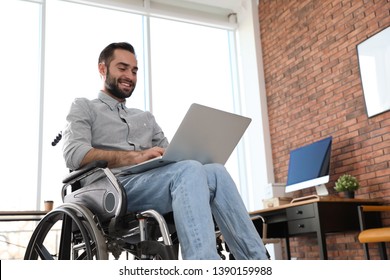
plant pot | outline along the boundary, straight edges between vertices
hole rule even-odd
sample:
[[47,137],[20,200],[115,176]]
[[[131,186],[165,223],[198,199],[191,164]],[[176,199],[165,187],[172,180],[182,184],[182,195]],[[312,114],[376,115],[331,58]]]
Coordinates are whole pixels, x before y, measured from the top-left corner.
[[354,198],[355,196],[355,192],[353,191],[345,191],[344,193],[346,198]]

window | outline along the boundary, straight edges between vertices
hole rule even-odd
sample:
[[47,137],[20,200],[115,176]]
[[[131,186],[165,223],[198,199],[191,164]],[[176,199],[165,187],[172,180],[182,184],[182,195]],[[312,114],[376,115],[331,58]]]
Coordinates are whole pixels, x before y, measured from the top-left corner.
[[40,28],[40,4],[28,2],[11,0],[0,1],[0,26],[5,27],[0,29],[1,42],[0,49],[2,56],[2,61],[0,69],[0,74],[2,82],[2,108],[0,112],[0,121],[3,133],[0,139],[0,151],[2,158],[0,165],[2,176],[2,190],[7,193],[0,196],[0,207],[4,210],[35,209],[39,166],[39,126],[41,105],[40,101],[40,57],[40,41],[41,37]]
[[[114,41],[128,41],[134,45],[139,63],[140,73],[146,70],[143,60],[145,54],[144,45],[148,21],[142,16],[126,12],[60,1],[47,1],[45,75],[45,104],[42,181],[42,199],[59,199],[59,187],[59,178],[64,177],[64,164],[60,147],[51,147],[50,143],[58,131],[62,129],[68,109],[74,98],[79,97],[95,98],[101,86],[100,78],[97,71],[97,58],[100,52],[105,46]],[[234,110],[229,56],[228,31],[204,26],[151,17],[150,21],[151,75],[151,102],[146,103],[150,92],[145,92],[143,75],[140,74],[136,90],[127,103],[129,107],[150,108],[169,139],[171,139],[181,120],[190,104],[196,102],[230,111]],[[238,181],[234,156],[230,164],[233,176]],[[72,21],[66,21],[71,15]],[[146,79],[150,76],[144,73]],[[88,18],[87,24],[84,18]]]
[[[57,205],[61,202],[60,194],[62,178],[66,175],[67,170],[62,155],[62,141],[55,147],[51,146],[52,141],[65,125],[65,119],[74,98],[84,97],[90,99],[95,99],[102,86],[97,65],[98,57],[102,49],[112,42],[127,41],[132,43],[136,50],[141,70],[143,67],[143,16],[126,12],[63,1],[47,1],[46,14],[45,67],[44,100],[45,98],[42,173],[42,201],[47,199],[54,200]],[[136,91],[127,103],[138,108],[145,108],[143,78],[140,73]]]
[[[64,126],[66,115],[73,99],[77,97],[95,98],[101,87],[101,82],[97,68],[98,55],[105,46],[114,41],[128,41],[135,47],[140,68],[137,87],[127,105],[152,111],[170,140],[190,104],[195,102],[225,110],[243,114],[252,118],[252,122],[245,136],[245,145],[240,144],[226,165],[238,187],[249,210],[257,209],[261,201],[262,188],[272,181],[272,157],[268,149],[265,93],[261,89],[258,72],[260,45],[256,18],[252,12],[256,9],[252,0],[239,1],[242,6],[239,27],[227,19],[228,12],[224,9],[213,9],[208,5],[196,4],[204,1],[158,0],[115,0],[111,1],[91,0],[83,1],[71,0],[2,0],[0,4],[0,25],[8,27],[0,29],[2,61],[1,67],[3,108],[0,113],[3,136],[0,141],[0,147],[3,157],[1,164],[4,193],[0,197],[0,210],[19,210],[42,209],[44,199],[54,200],[55,206],[61,203],[61,181],[68,171],[65,167],[62,155],[61,143],[54,147],[50,144]],[[20,223],[18,232],[8,231],[15,230],[15,226],[2,223],[0,232],[5,239],[0,240],[2,259],[21,258],[35,223]],[[219,1],[229,5],[237,1]],[[236,58],[236,48],[242,56]]]
[[[232,73],[230,59],[229,36],[230,31],[208,27],[162,19],[152,18],[150,22],[151,38],[152,108],[156,117],[169,139],[171,139],[190,105],[193,103],[197,103],[227,111],[234,112],[234,97],[235,93],[232,80]],[[239,182],[237,160],[236,154],[233,154],[226,166],[237,183]]]
[[[0,29],[1,42],[11,42],[0,46],[3,56],[1,75],[7,83],[3,83],[5,105],[1,113],[1,122],[7,137],[1,138],[0,147],[7,160],[2,162],[2,169],[7,175],[5,185],[10,187],[6,196],[1,195],[0,206],[3,210],[40,209],[45,199],[54,200],[57,205],[61,202],[60,194],[61,180],[68,172],[63,163],[61,144],[53,148],[50,143],[62,129],[72,100],[77,97],[95,98],[101,85],[97,67],[97,58],[103,47],[114,41],[127,41],[132,43],[136,50],[140,68],[138,85],[133,95],[128,101],[128,105],[144,109],[151,109],[170,140],[173,134],[190,103],[197,102],[224,110],[238,112],[253,118],[252,126],[259,124],[258,104],[258,86],[251,90],[255,102],[248,101],[251,97],[242,97],[239,92],[238,72],[235,59],[235,47],[232,42],[235,32],[228,22],[225,27],[219,18],[211,24],[197,24],[210,15],[199,16],[203,11],[188,13],[191,21],[177,21],[175,16],[166,12],[171,6],[158,3],[176,1],[109,1],[114,6],[102,5],[103,1],[63,1],[59,0],[43,1],[6,0],[0,2],[0,24],[13,28]],[[233,177],[248,198],[253,193],[244,191],[252,181],[240,183],[241,179],[250,178],[254,172],[245,171],[243,177],[241,170],[245,169],[244,152],[249,155],[248,149],[239,148],[232,156],[227,165]],[[250,64],[254,64],[251,50],[240,48],[242,53],[248,53]],[[142,2],[151,3],[150,8],[131,6]],[[246,167],[255,169],[256,161],[251,159]],[[243,34],[241,41],[248,41],[248,34]],[[258,135],[257,128],[253,128],[250,135]],[[23,179],[21,179],[19,168],[23,169]],[[22,197],[10,201],[9,197]],[[244,67],[246,72],[251,71],[249,67]],[[162,9],[159,17],[158,7]],[[257,84],[252,75],[252,82]],[[257,169],[264,170],[260,165]]]
[[[0,28],[2,62],[1,70],[3,107],[0,114],[3,134],[0,143],[3,159],[1,163],[3,192],[0,198],[0,210],[17,210],[42,209],[44,199],[55,200],[55,206],[61,203],[60,193],[62,177],[68,172],[62,158],[61,143],[55,147],[50,146],[53,138],[62,130],[71,101],[76,97],[95,98],[101,84],[97,69],[97,57],[102,48],[112,41],[129,41],[136,47],[140,68],[146,72],[139,71],[139,80],[136,90],[129,101],[132,106],[152,110],[170,139],[189,103],[196,102],[245,115],[252,118],[252,122],[244,136],[245,144],[238,147],[226,165],[238,186],[248,210],[262,209],[261,199],[270,194],[270,183],[274,182],[264,79],[262,71],[261,49],[256,0],[209,0],[49,0],[1,0],[0,5],[0,25],[7,28]],[[33,223],[19,227],[28,230],[23,241],[18,232],[18,241],[0,239],[0,252],[11,252],[7,244],[23,252],[23,248],[16,244],[27,244]],[[165,109],[174,106],[177,113],[173,118]],[[0,232],[13,225],[2,223]],[[0,259],[13,258],[3,254]],[[179,99],[182,105],[176,105]]]

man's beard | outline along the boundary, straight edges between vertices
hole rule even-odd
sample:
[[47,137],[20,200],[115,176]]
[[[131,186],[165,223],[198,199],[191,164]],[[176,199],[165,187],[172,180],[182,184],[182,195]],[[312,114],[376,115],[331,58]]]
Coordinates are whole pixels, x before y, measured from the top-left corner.
[[118,85],[120,80],[113,77],[107,72],[106,80],[105,83],[105,87],[108,92],[114,96],[120,99],[124,99],[129,98],[132,94],[135,88],[135,83],[134,85],[131,81],[127,81],[131,84],[133,84],[133,88],[129,91],[125,91],[120,89]]

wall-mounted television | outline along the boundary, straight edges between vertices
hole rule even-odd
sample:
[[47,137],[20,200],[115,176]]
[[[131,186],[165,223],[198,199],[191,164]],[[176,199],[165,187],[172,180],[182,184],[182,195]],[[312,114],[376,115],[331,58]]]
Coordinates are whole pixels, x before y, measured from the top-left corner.
[[384,112],[390,110],[390,26],[389,26],[357,45],[358,60],[362,86],[366,107],[368,118]]
[[326,138],[290,151],[287,182],[285,192],[291,192],[307,188],[315,187],[317,195],[321,196],[328,195],[328,192],[325,184],[329,182],[330,162],[331,154],[332,136]]

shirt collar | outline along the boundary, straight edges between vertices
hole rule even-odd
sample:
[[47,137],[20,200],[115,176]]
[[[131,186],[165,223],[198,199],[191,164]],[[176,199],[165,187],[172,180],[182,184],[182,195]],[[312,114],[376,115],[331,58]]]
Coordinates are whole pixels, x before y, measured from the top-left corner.
[[111,110],[113,110],[117,108],[119,105],[123,110],[125,107],[126,100],[125,102],[119,102],[115,99],[110,96],[104,92],[102,91],[100,91],[98,95],[99,100],[109,106]]

